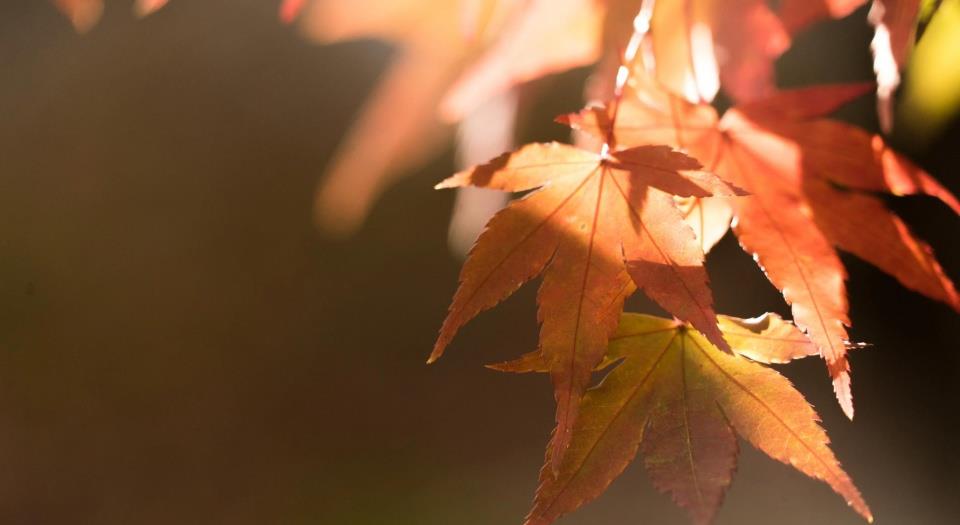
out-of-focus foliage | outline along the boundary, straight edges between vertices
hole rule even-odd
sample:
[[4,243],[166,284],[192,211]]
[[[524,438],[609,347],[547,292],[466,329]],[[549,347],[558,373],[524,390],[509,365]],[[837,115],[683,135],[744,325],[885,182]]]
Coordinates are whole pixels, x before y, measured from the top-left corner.
[[765,0],[646,0],[644,4],[642,23],[648,30],[642,55],[648,69],[667,88],[682,95],[691,102],[712,101],[722,86],[736,100],[746,100],[770,94],[774,86],[773,64],[776,58],[790,46],[790,38],[781,22]]
[[[70,20],[78,32],[83,33],[93,28],[99,21],[104,9],[104,0],[52,0],[55,4]],[[166,5],[169,0],[135,0],[133,7],[134,13],[140,17],[146,16],[160,9]]]
[[[764,0],[527,0],[424,0],[380,3],[339,0],[284,0],[280,18],[290,22],[300,15],[303,32],[323,42],[370,38],[388,42],[397,48],[393,64],[346,138],[318,190],[316,208],[318,225],[330,233],[347,234],[359,227],[380,193],[397,177],[420,166],[450,139],[452,127],[505,90],[538,77],[599,61],[599,78],[587,95],[591,98],[609,97],[609,81],[628,38],[634,13],[640,12],[637,29],[645,33],[641,54],[649,72],[667,87],[694,102],[711,101],[720,89],[742,102],[771,94],[775,88],[773,63],[790,45],[792,37],[819,20],[846,16],[867,0],[783,1],[775,10]],[[884,129],[892,128],[891,96],[899,81],[899,71],[911,48],[917,9],[916,0],[875,0],[870,18],[878,30],[873,43],[878,81],[878,107]],[[458,197],[456,224],[452,225],[451,241],[459,246],[469,243],[486,215],[476,212],[490,207],[473,193]],[[509,142],[510,128],[502,128],[500,142]]]
[[[915,38],[917,21],[921,0],[873,0],[868,15],[868,20],[876,30],[870,46],[874,56],[874,68],[877,80],[878,112],[881,126],[887,133],[893,128],[893,95],[900,83],[900,72],[908,60]],[[868,2],[866,0],[784,0],[780,6],[781,17],[791,32],[799,32],[818,20],[844,17]]]
[[[790,38],[774,11],[762,0],[658,0],[420,0],[365,2],[341,0],[286,0],[280,14],[287,21],[301,14],[300,25],[305,33],[323,43],[369,38],[388,42],[397,49],[391,66],[342,145],[317,194],[317,223],[327,231],[343,234],[358,228],[378,195],[395,178],[421,165],[450,138],[452,127],[504,91],[542,76],[601,61],[591,98],[608,97],[611,77],[633,28],[631,22],[640,8],[645,37],[643,45],[647,66],[659,79],[693,101],[712,100],[721,86],[742,101],[772,92],[774,60],[789,46]],[[472,241],[458,236],[456,243]]]
[[923,147],[936,137],[955,116],[960,108],[960,0],[943,0],[933,15],[914,51],[907,70],[907,80],[902,95],[902,101],[897,114],[904,127],[901,137],[919,147]]
[[396,52],[390,68],[340,148],[338,155],[317,194],[318,223],[329,232],[350,233],[360,225],[375,199],[391,180],[420,165],[450,138],[453,125],[513,86],[546,74],[592,63],[598,59],[600,23],[594,0],[532,1],[502,0],[383,0],[360,2],[349,0],[316,0],[304,8],[300,24],[306,34],[324,43],[370,37],[393,44]]
[[874,0],[867,18],[875,28],[875,34],[871,44],[874,57],[874,69],[877,79],[878,111],[881,128],[888,133],[893,127],[893,94],[900,84],[900,72],[906,63],[914,44],[920,0]]

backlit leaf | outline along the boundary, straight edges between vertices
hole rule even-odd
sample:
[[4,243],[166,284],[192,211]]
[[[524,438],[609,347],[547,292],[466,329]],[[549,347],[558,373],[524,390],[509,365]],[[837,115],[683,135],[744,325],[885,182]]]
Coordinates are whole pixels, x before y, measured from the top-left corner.
[[[850,418],[853,413],[846,353],[849,339],[845,327],[849,325],[844,269],[834,247],[850,251],[897,278],[905,286],[960,310],[960,297],[925,243],[914,237],[904,223],[884,206],[875,193],[885,192],[896,195],[923,194],[935,196],[960,213],[960,203],[930,176],[887,147],[881,138],[853,126],[819,117],[871,89],[869,85],[822,86],[789,91],[730,110],[720,119],[710,105],[689,103],[665,92],[647,77],[637,74],[632,79],[633,94],[624,98],[614,132],[621,145],[669,144],[692,154],[710,170],[751,192],[748,198],[729,201],[734,215],[734,230],[743,248],[753,255],[766,274],[792,307],[794,321],[809,335],[828,364],[840,404]],[[610,117],[600,108],[561,118],[574,127],[602,137],[610,132]]]
[[[730,339],[737,356],[721,352],[697,332],[678,322],[639,314],[623,314],[617,333],[611,338],[608,358],[622,360],[597,386],[585,392],[568,451],[557,472],[544,466],[534,504],[525,525],[547,525],[598,497],[639,453],[652,481],[659,490],[666,493],[700,525],[711,522],[734,475],[738,453],[737,434],[770,457],[826,483],[863,517],[872,522],[872,512],[828,446],[829,441],[816,413],[789,381],[773,370],[739,355],[739,346]],[[731,320],[724,329],[743,326],[757,328],[752,354],[777,355],[781,350],[780,336],[799,339],[800,332],[769,317],[770,324]],[[765,337],[770,330],[786,329],[772,338]],[[745,333],[735,328],[740,337]]]
[[695,325],[717,345],[728,348],[719,332],[700,246],[675,205],[672,195],[707,197],[713,195],[736,195],[738,191],[713,175],[699,170],[699,163],[664,146],[645,146],[603,155],[560,144],[532,144],[480,166],[461,172],[437,186],[443,188],[469,185],[515,192],[537,190],[514,202],[493,217],[463,266],[457,291],[430,359],[438,359],[459,328],[479,313],[513,293],[520,285],[542,272],[544,276],[538,298],[541,327],[539,348],[552,376],[557,402],[557,430],[554,441],[554,457],[560,458],[568,442],[581,397],[592,372],[605,353],[608,337],[615,329],[624,299],[638,287],[670,313]]

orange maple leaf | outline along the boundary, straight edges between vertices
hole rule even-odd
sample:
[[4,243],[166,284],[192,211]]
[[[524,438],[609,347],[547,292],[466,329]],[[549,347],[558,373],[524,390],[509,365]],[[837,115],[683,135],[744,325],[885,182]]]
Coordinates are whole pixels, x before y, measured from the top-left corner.
[[[621,145],[632,146],[653,143],[679,147],[705,163],[707,168],[751,193],[750,197],[728,202],[735,217],[734,230],[743,248],[751,254],[792,307],[794,321],[810,336],[827,362],[841,406],[850,418],[853,414],[847,357],[849,319],[845,285],[846,274],[834,247],[851,252],[897,278],[905,286],[960,310],[960,298],[926,244],[913,236],[905,224],[872,193],[884,192],[896,195],[925,194],[936,196],[960,214],[960,203],[926,173],[888,148],[880,137],[844,123],[818,118],[871,89],[865,84],[815,87],[790,91],[728,111],[721,120],[711,105],[690,103],[659,88],[650,78],[638,73],[631,80],[632,93],[621,102],[620,117],[613,129]],[[610,118],[603,107],[560,118],[574,127],[601,136],[610,132]],[[724,229],[726,221],[710,227]],[[723,221],[723,211],[713,213]]]
[[[798,329],[774,315],[748,321],[721,316],[721,329],[737,355],[722,353],[697,332],[676,321],[637,314],[623,314],[606,356],[609,362],[620,361],[601,383],[585,393],[567,453],[557,471],[544,466],[534,504],[525,525],[547,525],[598,497],[639,453],[655,486],[672,497],[699,525],[711,522],[734,475],[738,453],[737,434],[768,455],[830,485],[857,512],[871,522],[872,514],[859,492],[828,446],[829,441],[816,413],[789,381],[772,369],[758,364],[784,361],[817,352]],[[536,371],[542,366],[531,356],[504,368],[514,371]]]
[[728,348],[717,328],[703,255],[692,231],[685,224],[670,195],[694,196],[735,195],[740,192],[710,173],[703,172],[698,162],[665,146],[646,146],[604,155],[557,143],[529,145],[480,166],[459,173],[436,186],[441,189],[469,185],[515,192],[539,189],[513,203],[493,217],[464,264],[458,288],[429,361],[439,358],[459,328],[480,312],[498,303],[540,272],[545,273],[538,298],[541,327],[539,348],[549,363],[558,405],[553,457],[560,458],[567,443],[582,392],[588,384],[591,371],[604,355],[609,335],[615,330],[624,299],[638,287],[673,315],[690,322],[721,348]]

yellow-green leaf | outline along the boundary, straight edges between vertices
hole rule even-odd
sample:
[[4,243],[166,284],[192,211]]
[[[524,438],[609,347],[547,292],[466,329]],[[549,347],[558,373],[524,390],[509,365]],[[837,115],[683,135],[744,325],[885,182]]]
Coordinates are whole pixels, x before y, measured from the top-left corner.
[[[599,385],[585,393],[569,446],[556,475],[552,468],[543,468],[533,509],[527,517],[526,525],[546,525],[599,496],[639,452],[654,485],[687,511],[696,524],[710,523],[736,470],[737,434],[771,457],[831,486],[855,511],[871,522],[873,517],[861,495],[828,446],[829,441],[816,413],[789,381],[774,370],[739,355],[723,353],[693,329],[677,321],[636,314],[625,314],[611,342],[607,358],[622,360]],[[782,353],[785,344],[814,353],[809,342],[803,345],[795,326],[771,315],[756,322],[728,318],[720,324],[733,348],[769,361],[798,357],[802,352]]]

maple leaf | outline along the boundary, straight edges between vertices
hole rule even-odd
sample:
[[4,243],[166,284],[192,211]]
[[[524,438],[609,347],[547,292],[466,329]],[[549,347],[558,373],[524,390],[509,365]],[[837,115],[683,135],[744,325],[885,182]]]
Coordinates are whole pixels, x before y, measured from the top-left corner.
[[[350,233],[360,225],[377,195],[395,178],[426,160],[449,138],[452,125],[489,100],[516,85],[541,76],[594,62],[599,54],[598,38],[600,5],[594,0],[373,0],[365,2],[349,0],[317,0],[299,16],[305,33],[325,43],[369,37],[390,43],[397,49],[391,65],[344,141],[318,192],[316,208],[320,225],[332,233]],[[304,7],[290,1],[282,15],[291,19]]]
[[549,363],[557,401],[557,430],[554,442],[554,456],[560,459],[576,416],[579,399],[587,385],[593,367],[603,358],[609,335],[614,331],[624,301],[638,286],[670,313],[690,322],[722,348],[728,348],[717,327],[701,249],[670,196],[736,195],[741,193],[712,174],[701,171],[697,161],[663,146],[642,146],[604,155],[557,143],[528,145],[485,164],[459,173],[439,184],[438,189],[469,185],[514,192],[538,189],[493,216],[463,266],[460,283],[429,361],[439,358],[459,328],[480,312],[495,305],[542,271],[544,275],[538,298],[541,327],[539,348]]
[[[827,363],[841,407],[850,418],[853,412],[847,357],[849,319],[845,285],[846,274],[834,247],[849,251],[898,279],[905,286],[960,310],[957,292],[926,244],[913,236],[905,224],[873,193],[934,195],[960,214],[960,203],[929,175],[887,147],[881,138],[850,125],[819,117],[870,90],[867,84],[823,86],[793,90],[728,111],[721,120],[711,105],[690,103],[661,89],[648,77],[636,73],[631,80],[633,93],[622,100],[619,118],[612,131],[623,145],[668,144],[686,151],[706,164],[707,168],[751,193],[750,197],[729,202],[735,217],[734,233],[791,306],[794,320],[810,337]],[[602,137],[611,132],[611,119],[602,107],[559,118],[573,127]]]
[[[585,393],[568,450],[557,472],[544,466],[533,507],[526,519],[526,525],[547,525],[598,497],[639,453],[653,484],[688,512],[697,525],[711,522],[737,467],[737,434],[767,455],[829,485],[860,515],[872,522],[872,514],[855,485],[841,467],[828,445],[829,441],[813,409],[787,379],[761,363],[782,362],[817,352],[802,333],[789,323],[771,314],[750,321],[721,316],[720,327],[737,356],[721,352],[699,333],[680,322],[637,314],[623,314],[606,356],[609,362],[619,361],[600,384]],[[544,368],[535,353],[500,368],[515,371],[535,371]]]

